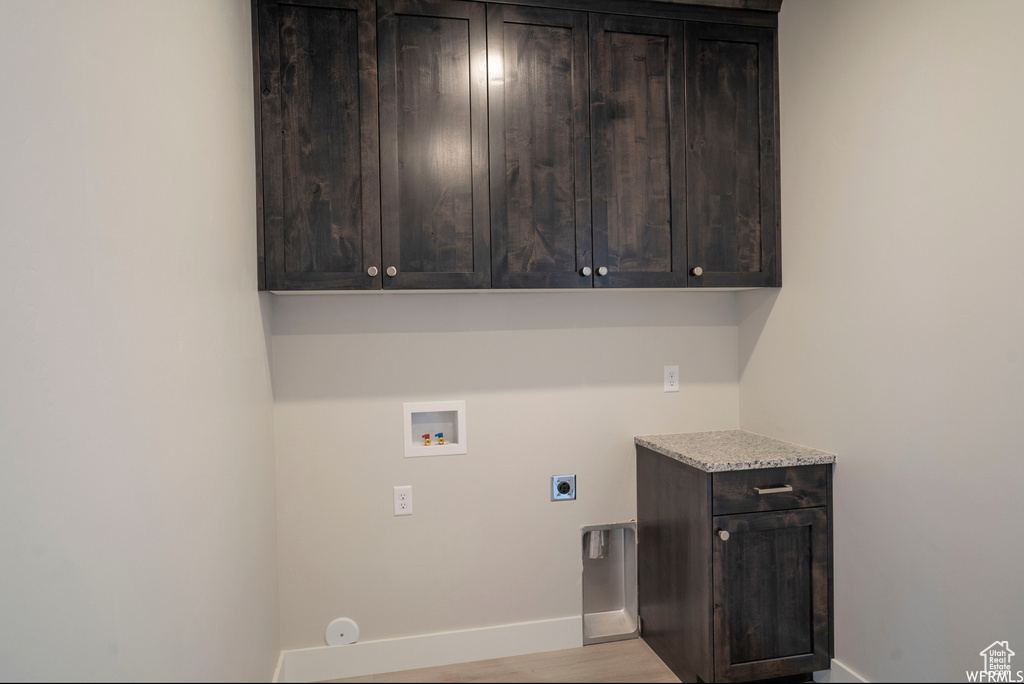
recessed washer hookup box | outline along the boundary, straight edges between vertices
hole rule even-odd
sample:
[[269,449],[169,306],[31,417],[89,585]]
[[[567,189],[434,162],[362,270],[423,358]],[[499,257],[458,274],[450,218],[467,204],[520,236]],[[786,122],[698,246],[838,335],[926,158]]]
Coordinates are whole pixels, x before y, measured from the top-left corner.
[[415,402],[403,404],[404,451],[406,457],[453,455],[467,453],[465,400],[455,401]]

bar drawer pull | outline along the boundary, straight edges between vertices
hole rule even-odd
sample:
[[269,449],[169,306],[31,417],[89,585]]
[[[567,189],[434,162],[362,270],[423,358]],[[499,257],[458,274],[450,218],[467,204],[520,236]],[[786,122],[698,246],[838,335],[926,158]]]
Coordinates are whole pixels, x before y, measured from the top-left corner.
[[756,487],[753,489],[760,495],[782,493],[792,492],[794,488],[790,485],[785,485],[778,487],[772,487],[768,488]]

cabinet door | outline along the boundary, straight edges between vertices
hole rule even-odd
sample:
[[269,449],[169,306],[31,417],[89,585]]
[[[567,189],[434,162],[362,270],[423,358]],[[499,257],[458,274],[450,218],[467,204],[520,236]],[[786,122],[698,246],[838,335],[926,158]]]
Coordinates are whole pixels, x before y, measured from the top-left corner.
[[587,18],[586,13],[499,5],[488,6],[488,39],[492,268],[493,287],[591,287],[593,275],[582,274],[582,268],[592,266],[591,241],[588,57],[587,52]]
[[780,240],[777,134],[776,58],[775,31],[771,29],[688,22],[686,29],[687,73],[686,84],[689,266],[703,269],[702,276],[690,275],[690,286],[780,286],[779,244]]
[[320,0],[314,6],[283,1],[260,1],[258,12],[263,215],[266,280],[267,289],[380,288],[381,277],[367,275],[367,269],[380,266],[379,167],[374,9],[373,0]]
[[487,288],[490,283],[486,86],[486,46],[485,5],[455,0],[381,0],[378,5],[383,265],[386,273],[395,268],[395,277],[385,275],[385,288]]
[[[714,633],[715,681],[747,681],[793,675],[829,668],[829,611],[828,600],[829,546],[827,508],[804,509],[714,517],[713,557]],[[730,533],[727,540],[720,539],[720,530]]]
[[[686,285],[685,203],[683,77],[683,24],[669,20],[590,14],[593,189],[593,223],[595,287],[677,287]],[[607,275],[599,275],[602,267],[607,269]]]

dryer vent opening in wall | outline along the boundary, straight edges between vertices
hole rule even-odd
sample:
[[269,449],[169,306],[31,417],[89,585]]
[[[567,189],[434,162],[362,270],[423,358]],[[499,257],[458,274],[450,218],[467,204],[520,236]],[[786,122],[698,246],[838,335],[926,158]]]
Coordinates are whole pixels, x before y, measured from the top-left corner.
[[639,637],[636,543],[636,522],[609,525],[589,526],[582,528],[583,583],[583,642],[586,645]]

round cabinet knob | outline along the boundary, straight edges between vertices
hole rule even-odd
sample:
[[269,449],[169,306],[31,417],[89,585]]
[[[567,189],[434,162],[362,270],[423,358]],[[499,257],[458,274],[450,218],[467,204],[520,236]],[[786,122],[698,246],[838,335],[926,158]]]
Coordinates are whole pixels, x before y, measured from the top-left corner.
[[592,270],[590,266],[586,266],[581,269],[580,274],[583,276],[589,276],[592,274]]
[[397,269],[393,266],[387,268],[386,272],[388,276],[393,277],[397,275]]
[[603,266],[598,268],[597,273],[599,276],[603,276],[607,275],[608,271],[607,267]]
[[699,267],[695,267],[691,270],[691,274],[698,277],[702,275],[703,271],[702,267],[697,266]]
[[730,537],[730,535],[728,531],[724,530],[719,530],[718,534],[719,538],[723,541],[727,541]]
[[378,270],[376,266],[372,266],[368,268],[367,272],[368,276],[373,277],[374,277],[378,274]]

